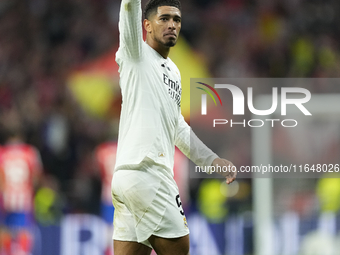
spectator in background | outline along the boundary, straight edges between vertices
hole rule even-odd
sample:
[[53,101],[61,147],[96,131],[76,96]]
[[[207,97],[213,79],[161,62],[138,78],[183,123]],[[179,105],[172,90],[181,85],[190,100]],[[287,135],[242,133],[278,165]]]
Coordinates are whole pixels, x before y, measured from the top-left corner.
[[113,221],[113,216],[114,208],[112,204],[111,191],[111,184],[114,167],[116,162],[116,158],[117,144],[116,142],[106,142],[99,144],[95,151],[95,160],[97,164],[100,176],[102,182],[101,203],[101,216],[108,224],[112,225]]
[[18,129],[14,129],[8,132],[8,137],[6,143],[0,151],[0,177],[3,214],[3,223],[5,227],[4,233],[8,233],[2,235],[7,243],[2,249],[6,249],[3,254],[30,254],[33,235],[30,234],[29,229],[33,220],[33,198],[35,186],[37,185],[42,171],[42,166],[40,156],[35,147],[24,143],[21,133]]
[[[98,170],[97,175],[98,173],[102,184],[101,195],[101,204],[100,213],[101,217],[108,225],[110,229],[113,227],[113,220],[114,208],[112,204],[111,189],[111,184],[113,172],[116,161],[117,142],[113,141],[108,142],[104,142],[98,145],[95,150],[95,156],[94,154],[96,165]],[[107,249],[105,254],[112,254],[112,243],[111,232],[108,236],[107,243]]]

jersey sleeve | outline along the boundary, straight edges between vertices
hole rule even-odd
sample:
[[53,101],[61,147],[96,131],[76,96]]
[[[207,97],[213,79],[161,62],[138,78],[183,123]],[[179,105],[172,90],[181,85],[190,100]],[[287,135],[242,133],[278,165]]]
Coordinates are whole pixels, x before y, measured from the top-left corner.
[[142,27],[142,19],[141,0],[122,0],[121,4],[119,22],[119,35],[120,33],[119,42],[119,51],[124,58],[133,59],[138,59],[141,57],[142,53],[143,34]]
[[178,125],[176,137],[175,144],[182,152],[185,155],[191,160],[198,166],[211,166],[214,159],[218,158],[218,155],[211,150],[198,138],[192,130],[190,126],[187,124],[182,115],[180,115]]

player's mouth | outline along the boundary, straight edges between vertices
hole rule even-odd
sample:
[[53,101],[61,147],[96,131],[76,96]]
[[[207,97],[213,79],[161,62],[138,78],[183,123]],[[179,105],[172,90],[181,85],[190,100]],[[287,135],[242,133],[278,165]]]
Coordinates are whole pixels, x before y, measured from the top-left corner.
[[178,36],[174,33],[167,33],[163,36],[166,37],[173,37],[175,40],[177,37]]

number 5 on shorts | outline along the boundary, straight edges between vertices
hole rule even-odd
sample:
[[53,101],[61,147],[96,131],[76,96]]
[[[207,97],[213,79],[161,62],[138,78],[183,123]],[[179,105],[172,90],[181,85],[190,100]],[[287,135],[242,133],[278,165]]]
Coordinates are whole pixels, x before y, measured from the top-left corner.
[[181,209],[180,210],[181,215],[185,216],[184,215],[184,212],[182,206],[182,202],[181,204],[179,193],[176,197],[177,206]]

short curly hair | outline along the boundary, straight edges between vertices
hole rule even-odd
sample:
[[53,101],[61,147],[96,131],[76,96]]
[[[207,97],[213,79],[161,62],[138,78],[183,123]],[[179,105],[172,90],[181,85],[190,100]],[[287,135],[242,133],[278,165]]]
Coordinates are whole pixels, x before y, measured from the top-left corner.
[[158,7],[163,6],[172,6],[178,8],[181,12],[181,4],[179,0],[149,0],[145,7],[144,11],[144,15],[145,19],[149,19],[149,18],[152,13],[157,11]]

